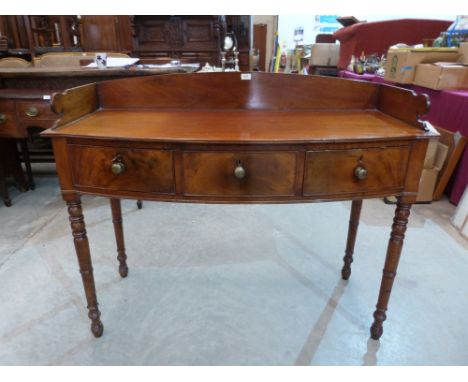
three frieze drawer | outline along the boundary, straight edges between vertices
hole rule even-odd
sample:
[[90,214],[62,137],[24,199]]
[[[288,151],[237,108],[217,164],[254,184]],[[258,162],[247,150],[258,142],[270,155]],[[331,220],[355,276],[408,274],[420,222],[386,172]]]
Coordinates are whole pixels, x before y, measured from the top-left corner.
[[80,187],[88,187],[96,189],[102,189],[170,194],[175,193],[173,151],[169,150],[136,149],[128,148],[100,147],[81,145],[70,145],[70,151],[72,170],[75,186]]
[[327,194],[341,194],[386,191],[397,191],[402,189],[404,185],[409,154],[409,146],[388,147],[342,150],[308,151],[306,157],[303,191],[304,196]]
[[184,194],[188,196],[246,197],[279,196],[295,196],[296,169],[297,163],[297,152],[293,151],[264,152],[250,151],[188,151],[183,153],[183,168]]
[[196,196],[233,197],[294,197],[330,194],[345,194],[401,190],[404,184],[409,153],[409,146],[379,147],[373,148],[306,151],[305,156],[298,151],[183,151],[180,157],[181,163],[176,166],[174,150],[103,147],[71,144],[70,149],[71,163],[73,167],[74,182],[77,187],[165,194],[175,194],[176,167],[178,172],[179,185],[182,195],[190,197]]

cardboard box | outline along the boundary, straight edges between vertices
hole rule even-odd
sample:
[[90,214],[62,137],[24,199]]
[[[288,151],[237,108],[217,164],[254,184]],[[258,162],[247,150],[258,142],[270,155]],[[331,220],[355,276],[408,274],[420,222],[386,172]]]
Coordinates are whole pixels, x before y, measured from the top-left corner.
[[388,81],[405,84],[409,84],[413,83],[417,65],[422,63],[445,62],[455,62],[461,57],[456,48],[424,48],[410,49],[407,48],[403,49],[391,49],[388,51],[384,79]]
[[339,58],[340,45],[333,43],[317,43],[311,45],[311,56],[309,62],[310,66],[337,66]]
[[437,150],[438,145],[439,137],[432,139],[429,140],[427,148],[426,155],[424,161],[424,165],[423,165],[425,169],[429,169],[433,168],[435,162]]
[[440,200],[459,161],[463,153],[464,148],[468,141],[467,137],[462,136],[459,132],[454,132],[435,126],[436,130],[440,133],[439,142],[440,142],[448,146],[447,158],[439,174],[435,190],[434,189],[433,200]]
[[[437,181],[439,173],[445,162],[447,156],[448,150],[448,146],[441,143],[437,141],[437,146],[432,168],[424,168],[421,175],[418,192],[416,200],[418,202],[429,202],[433,200],[433,195],[434,191]],[[428,155],[432,155],[432,152],[427,152],[426,159]]]
[[462,65],[468,65],[468,42],[464,42],[462,43],[461,43],[458,50],[461,55],[457,63],[461,64]]
[[455,89],[468,87],[468,67],[459,64],[438,62],[433,64],[417,64],[416,72],[413,84],[436,90]]

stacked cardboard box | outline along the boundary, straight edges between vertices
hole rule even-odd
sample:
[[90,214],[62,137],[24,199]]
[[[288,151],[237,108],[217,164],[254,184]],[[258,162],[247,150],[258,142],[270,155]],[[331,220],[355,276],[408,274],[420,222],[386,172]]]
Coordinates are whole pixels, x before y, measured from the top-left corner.
[[312,66],[327,66],[336,67],[338,62],[340,49],[340,45],[335,43],[317,43],[311,45],[311,52],[309,64]]
[[405,48],[403,49],[391,49],[388,51],[385,69],[385,75],[384,79],[388,81],[404,84],[409,84],[413,83],[416,71],[417,64],[439,62],[456,62],[461,56],[456,48]]
[[433,200],[433,195],[439,173],[443,166],[448,152],[448,146],[439,142],[437,138],[429,142],[423,169],[420,180],[419,189],[416,201],[419,202],[429,202]]
[[413,84],[436,90],[468,88],[468,66],[461,65],[454,63],[439,62],[431,64],[418,64]]

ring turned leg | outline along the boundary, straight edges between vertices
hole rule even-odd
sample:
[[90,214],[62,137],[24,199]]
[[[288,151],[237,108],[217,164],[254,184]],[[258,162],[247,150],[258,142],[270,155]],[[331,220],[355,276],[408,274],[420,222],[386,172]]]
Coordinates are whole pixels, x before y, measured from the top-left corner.
[[348,280],[351,274],[351,264],[353,261],[353,255],[356,237],[360,216],[362,205],[362,200],[353,200],[352,204],[349,225],[347,241],[344,259],[344,264],[341,272],[343,280]]
[[68,208],[69,218],[71,225],[75,248],[78,259],[81,274],[87,300],[88,316],[91,320],[91,331],[95,337],[100,337],[103,333],[103,325],[100,319],[101,314],[98,308],[92,265],[88,240],[85,227],[84,218],[82,212],[80,196],[75,195],[72,197],[67,195],[65,198]]
[[119,272],[122,277],[127,277],[128,273],[128,267],[126,263],[127,256],[126,256],[124,244],[124,239],[122,219],[121,208],[121,203],[120,199],[110,198],[111,203],[112,219],[114,227],[115,234],[118,254],[117,258],[119,262]]
[[386,257],[381,284],[378,300],[374,314],[374,321],[370,330],[371,334],[371,338],[376,340],[380,338],[383,333],[383,329],[382,325],[386,318],[386,312],[399,260],[403,244],[405,234],[410,213],[411,204],[402,203],[399,198],[398,200],[395,212],[394,221],[388,245]]

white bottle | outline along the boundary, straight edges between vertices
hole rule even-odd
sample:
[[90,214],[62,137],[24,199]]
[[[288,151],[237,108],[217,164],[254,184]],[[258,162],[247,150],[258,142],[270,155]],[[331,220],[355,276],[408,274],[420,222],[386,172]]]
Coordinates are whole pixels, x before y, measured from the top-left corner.
[[353,54],[351,57],[351,60],[348,66],[347,65],[347,70],[351,72],[354,72],[355,57]]

